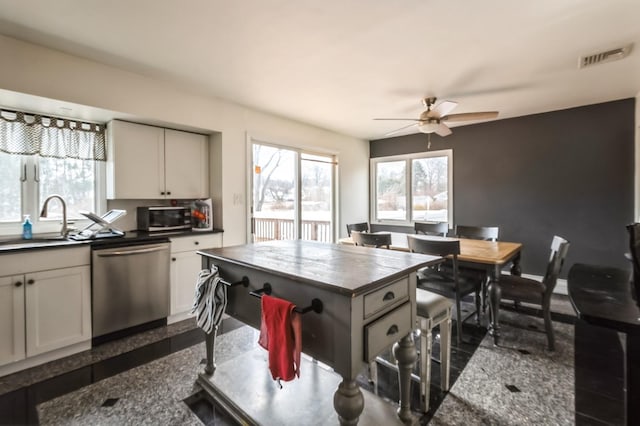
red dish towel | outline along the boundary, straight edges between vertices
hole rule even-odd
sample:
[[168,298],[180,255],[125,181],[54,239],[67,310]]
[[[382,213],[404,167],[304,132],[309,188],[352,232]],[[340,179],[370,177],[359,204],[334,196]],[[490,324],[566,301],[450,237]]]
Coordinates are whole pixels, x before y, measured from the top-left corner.
[[300,363],[302,343],[301,322],[301,315],[294,311],[295,305],[288,301],[263,294],[261,300],[262,311],[259,344],[268,351],[269,367],[273,380],[289,381],[300,375]]

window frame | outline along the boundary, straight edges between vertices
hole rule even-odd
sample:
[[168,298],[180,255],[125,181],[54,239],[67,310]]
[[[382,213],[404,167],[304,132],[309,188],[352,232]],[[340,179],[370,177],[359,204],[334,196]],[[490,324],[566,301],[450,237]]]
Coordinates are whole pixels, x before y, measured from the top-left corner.
[[[445,150],[431,151],[409,154],[405,154],[371,158],[370,163],[370,223],[381,225],[413,226],[414,221],[412,217],[413,209],[413,176],[412,161],[418,159],[426,159],[436,157],[447,157],[448,166],[447,171],[447,223],[453,224],[453,149],[445,149]],[[377,167],[378,163],[405,161],[405,186],[406,200],[405,216],[403,220],[383,219],[378,219],[377,180]]]
[[[41,156],[36,155],[7,154],[20,156],[20,168],[26,172],[25,180],[19,184],[21,196],[20,203],[20,218],[14,221],[0,222],[0,236],[7,236],[20,235],[22,231],[23,215],[29,215],[34,228],[33,234],[52,233],[59,232],[61,228],[61,222],[59,218],[40,218],[39,214],[42,207],[39,203],[40,186],[35,177],[40,175],[42,166],[40,162]],[[94,161],[95,165],[94,174],[95,178],[94,187],[94,195],[95,203],[93,207],[94,211],[100,215],[105,212],[107,207],[106,196],[106,162],[94,160],[81,160],[85,161]],[[92,221],[85,219],[72,218],[68,217],[66,222],[76,228],[81,229],[89,225]]]
[[247,162],[247,181],[246,179],[247,209],[246,240],[248,244],[253,244],[252,224],[254,216],[254,201],[253,164],[254,160],[253,155],[253,145],[255,144],[267,146],[276,149],[280,149],[294,152],[295,156],[295,191],[297,200],[294,211],[295,217],[297,238],[300,239],[302,232],[302,184],[301,167],[303,155],[318,156],[333,159],[326,164],[332,164],[331,183],[332,190],[331,205],[331,243],[337,240],[339,231],[337,224],[337,220],[339,205],[339,186],[338,182],[339,170],[338,171],[339,163],[338,153],[330,150],[324,150],[320,148],[309,148],[269,142],[266,142],[267,138],[258,138],[247,134],[246,140],[247,152],[246,158]]

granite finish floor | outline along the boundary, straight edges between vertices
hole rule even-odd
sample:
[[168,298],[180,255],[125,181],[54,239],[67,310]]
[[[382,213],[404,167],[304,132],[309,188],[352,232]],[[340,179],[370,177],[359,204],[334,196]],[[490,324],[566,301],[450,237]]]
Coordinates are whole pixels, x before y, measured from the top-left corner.
[[[28,371],[2,378],[0,396],[0,424],[197,424],[224,425],[233,423],[201,397],[200,390],[194,383],[205,355],[202,331],[193,328],[193,321],[173,326],[154,331],[154,337],[135,336],[123,340],[120,349],[117,342],[111,343],[108,351],[100,346],[88,352],[96,352],[97,362],[88,353],[71,363],[66,360],[53,363],[42,371]],[[465,323],[464,342],[452,351],[452,389],[447,394],[439,391],[438,368],[433,368],[431,410],[420,419],[422,424],[573,424],[573,327],[562,322],[572,322],[571,316],[562,314],[554,315],[557,344],[556,353],[545,352],[546,343],[541,320],[531,316],[515,314],[506,307],[501,314],[503,338],[500,346],[495,347],[484,328]],[[226,319],[217,344],[217,362],[221,363],[255,347],[258,332],[232,319]],[[397,374],[381,366],[379,370],[380,395],[392,401],[397,400]],[[412,399],[416,408],[418,386],[414,385]],[[369,386],[364,374],[358,380],[363,387]],[[137,350],[130,347],[133,340],[138,341]]]

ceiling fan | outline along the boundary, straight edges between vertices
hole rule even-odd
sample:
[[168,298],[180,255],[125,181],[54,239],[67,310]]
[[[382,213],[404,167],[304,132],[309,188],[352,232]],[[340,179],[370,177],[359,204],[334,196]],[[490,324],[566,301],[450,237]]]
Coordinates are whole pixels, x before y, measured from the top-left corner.
[[466,121],[492,119],[498,116],[498,111],[477,112],[453,114],[449,114],[458,104],[452,101],[443,101],[433,108],[437,99],[436,97],[429,97],[422,100],[423,105],[427,107],[426,111],[422,112],[419,118],[374,118],[374,120],[392,120],[415,121],[415,123],[402,127],[386,134],[388,136],[417,125],[419,131],[423,133],[430,134],[435,133],[443,137],[452,133],[451,129],[444,122]]

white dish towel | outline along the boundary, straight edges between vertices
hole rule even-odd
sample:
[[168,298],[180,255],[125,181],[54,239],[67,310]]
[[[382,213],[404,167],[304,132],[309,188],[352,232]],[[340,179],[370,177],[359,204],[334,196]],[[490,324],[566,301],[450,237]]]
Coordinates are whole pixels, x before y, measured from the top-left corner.
[[227,299],[226,286],[219,276],[218,269],[216,266],[212,266],[211,270],[205,269],[200,271],[196,285],[193,305],[191,313],[196,315],[196,324],[208,334],[218,327],[222,319],[222,315],[226,309]]

